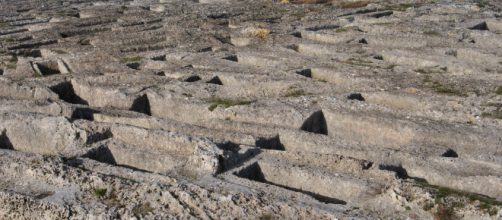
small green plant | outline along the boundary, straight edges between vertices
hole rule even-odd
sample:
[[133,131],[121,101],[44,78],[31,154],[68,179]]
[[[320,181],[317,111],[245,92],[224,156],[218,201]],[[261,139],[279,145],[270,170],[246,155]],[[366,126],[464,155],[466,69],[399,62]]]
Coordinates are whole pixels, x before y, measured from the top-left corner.
[[[444,85],[437,81],[432,80],[431,76],[429,75],[425,75],[425,77],[422,81],[427,85],[424,85],[432,89],[433,89],[434,92],[438,93],[452,96],[467,97],[468,95],[463,91],[457,89],[452,86]],[[420,71],[422,70],[417,70]]]
[[447,95],[463,97],[465,97],[468,95],[463,92],[457,89],[443,85],[436,81],[437,82],[433,82],[433,88],[435,92]]
[[149,202],[147,202],[142,204],[138,206],[137,206],[132,209],[133,214],[135,214],[137,216],[141,216],[146,214],[149,213],[153,212],[154,209],[151,206]]
[[365,60],[361,58],[355,57],[352,57],[342,63],[344,63],[357,66],[369,67],[373,67],[373,62],[369,60]]
[[295,12],[290,15],[297,18],[297,19],[301,19],[305,17],[306,15],[306,13],[301,11],[297,12]]
[[395,4],[387,5],[385,8],[385,10],[402,11],[406,11],[408,8],[416,6],[420,6],[419,5],[415,5],[410,3],[403,3],[401,4]]
[[107,191],[107,189],[105,188],[97,188],[95,189],[94,190],[94,195],[99,198],[101,198],[105,196]]
[[405,206],[405,209],[408,211],[412,210],[411,209],[411,207],[407,206]]
[[18,57],[15,55],[13,55],[9,60],[9,62],[13,62],[14,63],[18,61]]
[[11,36],[8,37],[0,38],[0,41],[5,42],[13,42],[17,40],[13,37],[9,37]]
[[337,33],[341,33],[346,32],[350,30],[350,28],[341,27],[341,28],[336,29],[335,32]]
[[479,194],[433,185],[430,184],[423,180],[416,179],[416,185],[425,189],[431,190],[434,197],[434,202],[428,202],[423,205],[423,209],[427,211],[431,210],[435,206],[437,207],[434,213],[436,219],[455,219],[455,209],[461,209],[465,207],[465,205],[471,203],[475,201],[479,201],[479,208],[484,211],[492,215],[496,214],[493,210],[497,211],[497,207],[502,206],[502,202],[496,200],[496,199]]
[[122,58],[121,62],[124,63],[128,63],[139,62],[143,60],[143,57],[139,56],[136,56],[132,57],[126,57]]
[[211,112],[212,111],[218,107],[221,106],[225,108],[228,108],[233,106],[242,105],[248,105],[252,103],[252,101],[238,100],[226,99],[214,98],[213,98],[209,100],[209,102],[210,104],[208,108]]
[[16,69],[17,67],[18,66],[14,63],[9,63],[6,65],[7,69]]
[[502,119],[502,111],[498,110],[498,111],[488,112],[484,112],[480,115],[483,117],[490,118],[498,119]]
[[502,95],[502,86],[499,86],[496,91],[495,93],[498,95]]
[[284,97],[297,97],[306,95],[305,91],[301,89],[296,89],[292,88],[285,92]]

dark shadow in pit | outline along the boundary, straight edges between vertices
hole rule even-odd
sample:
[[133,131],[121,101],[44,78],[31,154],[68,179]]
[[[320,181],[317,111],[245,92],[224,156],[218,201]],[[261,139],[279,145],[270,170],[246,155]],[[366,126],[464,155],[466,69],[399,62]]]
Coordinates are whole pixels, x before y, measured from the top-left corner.
[[302,70],[298,70],[296,73],[305,77],[312,78],[312,70],[310,69],[304,69]]
[[261,153],[261,150],[257,148],[250,148],[245,152],[240,152],[240,145],[232,142],[226,141],[227,142],[217,143],[216,144],[220,149],[224,150],[223,155],[220,155],[218,159],[220,166],[218,173],[222,173],[232,169],[236,167],[243,166],[241,165],[253,158],[257,155]]
[[458,154],[452,149],[448,149],[440,156],[445,157],[454,158],[458,158]]
[[[86,158],[94,160],[99,162],[108,164],[133,170],[136,171],[148,173],[153,173],[153,172],[122,164],[117,164],[114,157],[112,152],[105,146],[101,146],[98,148],[94,149],[86,154],[82,156],[82,158]],[[82,159],[77,158],[75,159],[71,159],[65,162],[69,165],[76,167],[80,166],[83,162]]]
[[100,146],[100,147],[93,149],[82,156],[82,157],[91,159],[104,163],[115,165],[117,164],[112,152],[105,146]]
[[201,79],[200,77],[196,75],[191,75],[193,76],[190,76],[183,81],[188,82],[196,82],[201,80]]
[[6,130],[3,130],[0,134],[0,149],[5,149],[14,150],[14,148],[8,137],[6,133]]
[[166,55],[158,55],[160,56],[155,56],[151,58],[153,61],[166,61]]
[[307,118],[301,127],[301,130],[305,131],[319,134],[328,135],[328,132],[327,123],[325,119],[324,115],[322,111],[317,111],[312,114],[309,118]]
[[129,63],[125,65],[131,69],[138,70],[140,70],[141,64],[139,63]]
[[379,169],[382,170],[391,171],[396,173],[396,176],[402,179],[405,179],[410,178],[406,170],[401,166],[395,165],[391,165],[381,164],[380,166],[379,164]]
[[146,93],[135,100],[134,101],[130,109],[132,111],[133,111],[145,114],[151,116],[151,112],[150,103]]
[[111,130],[106,130],[102,132],[97,132],[90,135],[87,138],[86,144],[91,144],[99,142],[104,140],[109,139],[113,137]]
[[71,116],[71,119],[74,120],[82,119],[92,121],[94,120],[94,114],[97,113],[101,112],[90,108],[84,107],[78,107],[76,108],[75,108]]
[[281,143],[279,135],[276,135],[276,136],[268,138],[264,137],[260,137],[256,140],[255,145],[260,148],[262,149],[275,150],[279,150],[284,151],[285,149],[284,145]]
[[208,81],[206,82],[210,84],[223,85],[223,83],[218,76],[216,76],[214,77]]
[[43,76],[48,76],[57,74],[61,74],[60,69],[59,71],[58,63],[54,61],[48,61],[50,62],[37,63],[35,64],[38,68]]
[[229,61],[238,62],[238,57],[235,55],[231,55],[223,58],[221,58]]
[[69,103],[78,104],[89,105],[87,101],[78,96],[75,92],[71,83],[71,82],[65,81],[49,88],[58,95],[60,99],[65,101]]
[[312,192],[286,186],[279,184],[273,183],[266,180],[262,171],[258,163],[253,163],[253,164],[249,166],[244,169],[234,173],[234,175],[254,181],[276,186],[279,187],[292,191],[301,193],[309,196],[319,201],[320,202],[334,204],[343,204],[343,205],[347,204],[345,201],[338,199],[322,195]]

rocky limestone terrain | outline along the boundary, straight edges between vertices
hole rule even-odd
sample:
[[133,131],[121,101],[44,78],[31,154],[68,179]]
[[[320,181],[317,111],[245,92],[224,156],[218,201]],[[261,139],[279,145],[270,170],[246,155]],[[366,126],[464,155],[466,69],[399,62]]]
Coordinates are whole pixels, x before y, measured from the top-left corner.
[[0,8],[0,219],[449,219],[502,219],[502,2],[497,0],[423,0],[407,1],[383,0],[100,0],[1,0]]

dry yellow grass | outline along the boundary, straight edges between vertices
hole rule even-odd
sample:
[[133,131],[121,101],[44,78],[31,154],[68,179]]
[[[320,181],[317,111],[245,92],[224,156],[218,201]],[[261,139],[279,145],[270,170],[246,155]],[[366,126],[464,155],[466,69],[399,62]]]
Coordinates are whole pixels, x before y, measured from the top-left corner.
[[259,28],[257,29],[256,29],[255,33],[254,33],[256,37],[264,40],[264,39],[268,38],[269,34],[270,36],[271,30],[269,29],[263,28]]

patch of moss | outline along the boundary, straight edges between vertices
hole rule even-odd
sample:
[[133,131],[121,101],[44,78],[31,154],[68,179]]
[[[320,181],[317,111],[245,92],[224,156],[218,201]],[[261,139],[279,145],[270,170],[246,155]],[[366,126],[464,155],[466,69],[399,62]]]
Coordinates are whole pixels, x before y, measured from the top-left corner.
[[290,89],[282,96],[285,97],[297,97],[306,95],[305,91],[301,89],[296,89],[292,88],[294,89]]
[[107,189],[105,188],[97,188],[95,189],[94,190],[94,195],[99,198],[101,198],[105,196],[107,191]]
[[334,31],[337,33],[341,33],[346,32],[350,30],[350,28],[340,27],[342,28],[338,28]]
[[1,43],[2,42],[12,42],[16,41],[16,38],[9,36],[10,37],[6,37],[0,38]]
[[454,96],[467,97],[467,94],[455,88],[446,86],[441,84],[438,82],[434,82],[433,85],[432,89],[433,88],[435,92],[448,95]]
[[306,13],[304,12],[294,12],[296,13],[292,13],[291,16],[296,17],[298,19],[300,19],[306,16]]
[[126,57],[122,58],[121,62],[124,63],[128,63],[139,62],[143,60],[143,57],[139,56],[135,56],[131,57]]
[[[455,208],[464,208],[465,203],[461,202],[454,202],[450,204],[445,204],[445,198],[450,197],[455,197],[466,200],[472,202],[479,201],[480,205],[480,209],[490,212],[493,206],[502,206],[502,202],[490,197],[483,195],[455,189],[440,186],[432,185],[428,183],[424,180],[416,179],[415,184],[420,187],[432,190],[434,197],[434,202],[439,205],[437,211],[440,216],[438,217],[446,217],[442,219],[444,219],[451,214],[451,210]],[[426,203],[423,208],[426,210],[430,210],[435,205],[431,203]]]
[[408,8],[416,6],[419,6],[411,3],[403,3],[401,4],[395,4],[387,5],[385,8],[385,10],[400,11],[406,11]]
[[499,86],[495,92],[497,95],[502,95],[502,86]]
[[502,111],[498,110],[498,111],[488,112],[484,112],[480,115],[483,117],[490,118],[498,119],[502,119]]
[[452,96],[467,97],[468,95],[464,92],[455,88],[452,86],[448,85],[444,85],[438,81],[435,81],[431,79],[431,76],[427,75],[425,75],[425,77],[422,81],[427,85],[424,85],[432,89],[433,89],[434,92],[438,93]]
[[13,55],[9,60],[9,62],[14,62],[14,63],[18,61],[18,57],[15,55]]
[[252,103],[251,101],[238,100],[224,99],[217,98],[213,98],[209,100],[209,102],[210,104],[208,108],[211,112],[212,111],[218,107],[221,106],[225,108],[228,108],[233,106],[242,105],[248,105]]
[[16,69],[17,68],[17,64],[15,63],[7,63],[6,66],[7,69]]

